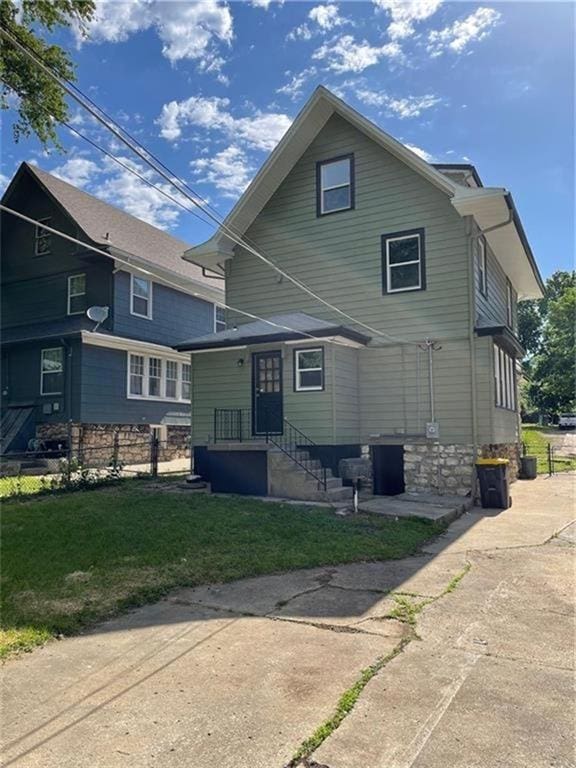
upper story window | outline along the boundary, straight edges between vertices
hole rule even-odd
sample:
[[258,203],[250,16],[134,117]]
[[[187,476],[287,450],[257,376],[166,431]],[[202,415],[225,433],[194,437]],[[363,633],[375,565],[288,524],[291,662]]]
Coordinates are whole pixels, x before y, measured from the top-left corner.
[[493,344],[494,356],[495,403],[495,405],[509,410],[516,410],[515,360],[498,345]]
[[295,391],[320,391],[324,389],[324,352],[323,348],[312,348],[308,349],[300,349],[294,351],[294,367]]
[[38,219],[38,223],[35,227],[35,232],[34,255],[37,256],[41,256],[49,254],[51,249],[51,233],[39,225],[42,224],[50,225],[51,219],[50,217],[46,218]]
[[62,394],[63,390],[64,376],[64,351],[62,347],[57,348],[50,348],[41,350],[41,384],[40,391],[42,395],[57,395]]
[[486,297],[488,288],[487,281],[487,266],[486,243],[484,238],[480,237],[478,241],[478,265],[479,287],[481,293]]
[[86,308],[86,274],[68,276],[67,309],[67,315],[82,314]]
[[131,308],[130,310],[133,315],[149,319],[152,319],[152,281],[135,275],[131,275]]
[[354,208],[354,155],[349,155],[317,163],[317,215],[320,216],[331,213],[348,210]]
[[424,229],[416,229],[382,236],[382,271],[383,293],[395,293],[407,291],[424,290],[426,286],[425,277],[425,262]]
[[215,305],[214,306],[214,331],[217,332],[225,331],[227,326],[226,321],[225,308]]
[[506,318],[508,327],[512,329],[513,327],[514,316],[513,309],[513,293],[511,284],[508,279],[506,282]]
[[190,401],[191,379],[191,367],[189,363],[183,363],[168,358],[129,353],[128,358],[128,369],[127,392],[129,398],[178,401],[183,400]]

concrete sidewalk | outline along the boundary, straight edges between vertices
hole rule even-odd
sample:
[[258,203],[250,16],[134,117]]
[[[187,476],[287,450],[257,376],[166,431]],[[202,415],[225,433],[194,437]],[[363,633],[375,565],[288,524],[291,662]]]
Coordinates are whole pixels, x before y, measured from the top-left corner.
[[[317,727],[332,716],[340,696],[358,681],[362,669],[404,647],[367,684],[353,710],[309,758],[331,768],[521,768],[573,766],[571,676],[574,640],[573,607],[572,477],[561,476],[514,485],[514,507],[502,513],[474,509],[462,516],[420,556],[393,561],[308,570],[176,592],[167,599],[104,624],[84,635],[59,642],[5,665],[3,714],[4,766],[99,768],[282,768]],[[398,599],[426,604],[415,625],[398,611]]]

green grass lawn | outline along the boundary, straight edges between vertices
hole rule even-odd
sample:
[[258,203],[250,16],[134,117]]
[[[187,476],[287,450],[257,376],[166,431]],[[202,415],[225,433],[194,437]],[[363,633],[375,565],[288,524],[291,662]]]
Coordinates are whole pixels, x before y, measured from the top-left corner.
[[0,499],[6,498],[18,495],[29,495],[38,493],[45,488],[48,483],[43,481],[41,477],[37,476],[17,476],[13,477],[0,477]]
[[[548,444],[556,442],[566,433],[558,431],[557,427],[542,427],[538,425],[525,425],[522,426],[522,440],[526,447],[526,455],[533,455],[537,457],[537,470],[539,474],[547,474],[549,471],[548,454]],[[554,453],[554,467],[556,472],[572,470],[576,470],[576,460],[568,457],[559,456],[557,452]]]
[[24,500],[14,499],[3,503],[2,530],[2,633],[0,639],[0,657],[31,648],[59,634],[69,634],[131,606],[153,601],[174,587],[226,581],[285,570],[365,560],[400,558],[415,551],[441,528],[423,520],[392,521],[374,516],[340,517],[325,509],[264,502],[238,497],[215,497],[153,489],[147,484],[133,481],[119,486]]

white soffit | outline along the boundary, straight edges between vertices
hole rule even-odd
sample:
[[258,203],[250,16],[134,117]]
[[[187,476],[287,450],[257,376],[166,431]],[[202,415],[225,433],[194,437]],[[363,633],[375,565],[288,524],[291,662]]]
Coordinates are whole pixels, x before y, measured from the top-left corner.
[[508,194],[504,188],[485,188],[481,190],[464,190],[452,198],[452,203],[461,216],[473,216],[481,231],[504,224],[484,235],[495,256],[517,292],[520,299],[542,298],[541,281],[531,257],[526,249],[511,208],[507,202]]

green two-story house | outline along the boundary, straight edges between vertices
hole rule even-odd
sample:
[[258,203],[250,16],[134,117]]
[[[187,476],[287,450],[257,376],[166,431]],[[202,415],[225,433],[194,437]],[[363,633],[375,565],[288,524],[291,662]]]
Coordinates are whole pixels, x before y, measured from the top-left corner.
[[227,304],[264,319],[257,321],[229,311],[228,331],[182,342],[177,349],[192,353],[193,438],[200,470],[207,474],[216,471],[231,489],[273,494],[285,490],[269,460],[253,455],[266,452],[266,442],[277,444],[295,465],[310,457],[337,475],[338,459],[369,454],[372,460],[374,493],[429,492],[468,494],[473,487],[475,458],[487,454],[510,458],[513,475],[520,443],[516,373],[522,350],[517,337],[517,300],[542,296],[542,281],[510,192],[503,188],[485,188],[472,165],[431,165],[322,87],[317,89],[215,235],[207,242],[186,252],[185,258],[225,273]]

